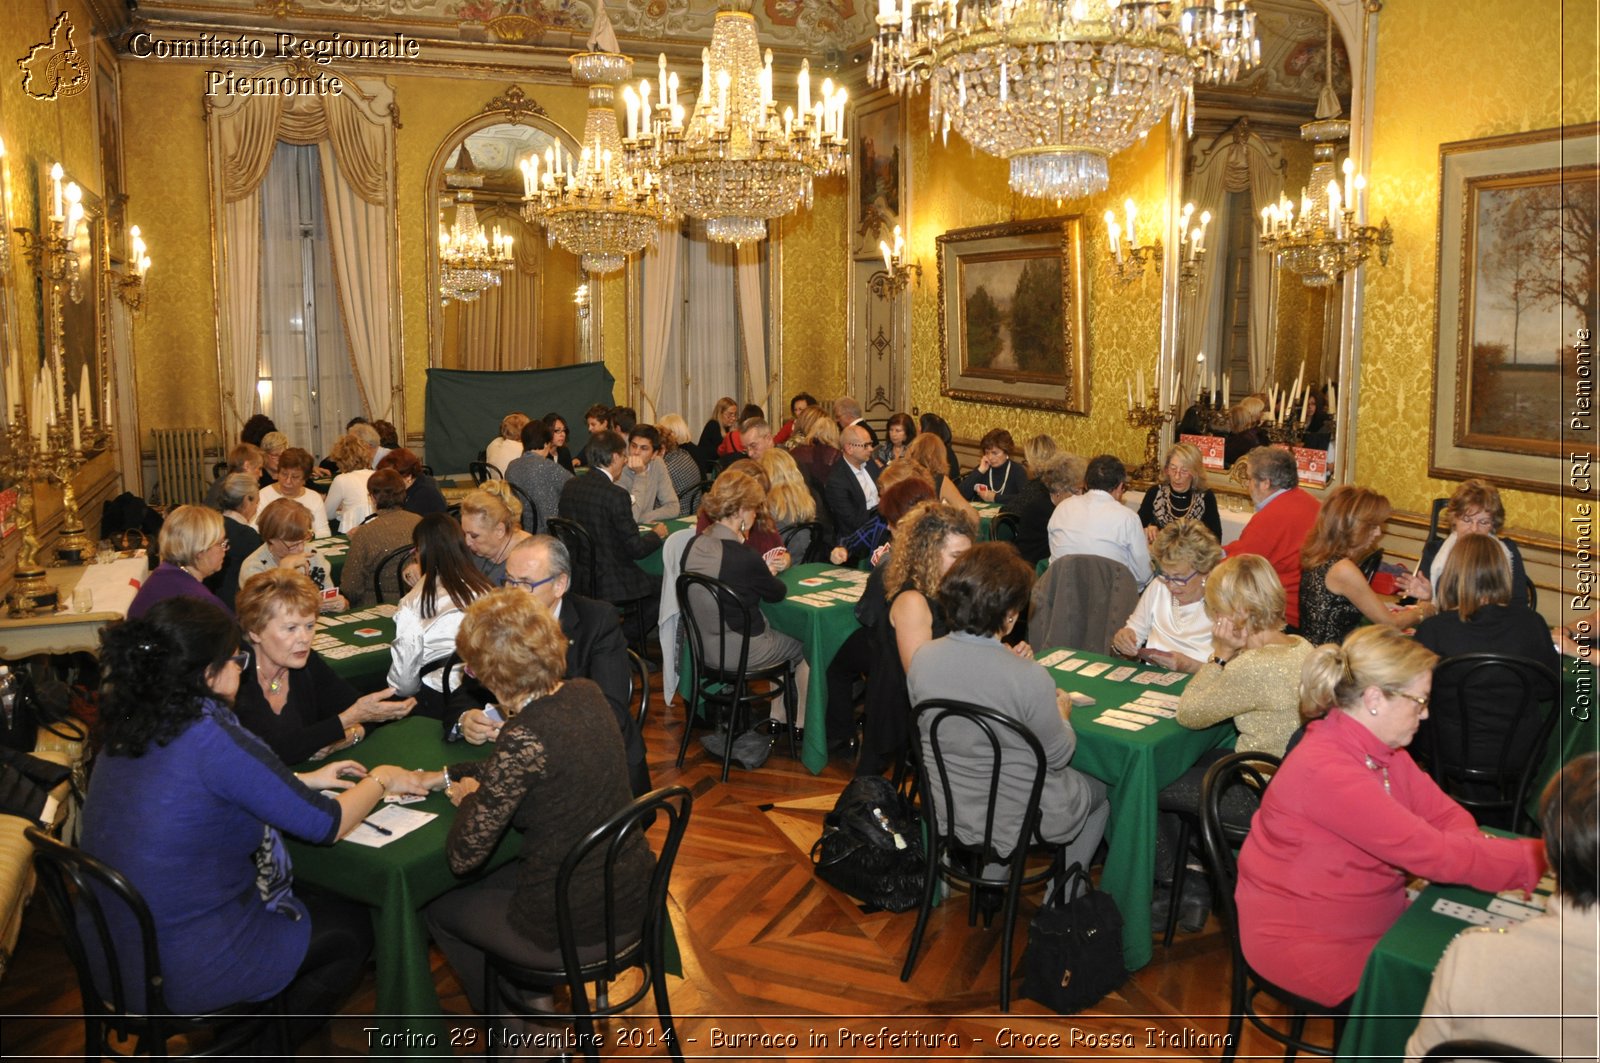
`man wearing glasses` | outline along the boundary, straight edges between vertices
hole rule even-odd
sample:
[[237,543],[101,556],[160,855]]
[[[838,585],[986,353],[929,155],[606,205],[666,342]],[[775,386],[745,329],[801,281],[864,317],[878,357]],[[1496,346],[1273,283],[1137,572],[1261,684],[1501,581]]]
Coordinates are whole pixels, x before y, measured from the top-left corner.
[[824,498],[833,521],[835,540],[846,541],[872,517],[878,505],[877,470],[871,459],[874,444],[866,428],[859,424],[851,424],[841,432],[841,452],[843,459],[833,465],[824,488]]
[[[636,797],[651,791],[645,748],[636,722],[628,709],[630,664],[615,607],[571,592],[571,560],[565,546],[551,536],[539,535],[520,542],[508,555],[503,586],[519,588],[529,593],[555,615],[568,641],[566,679],[587,678],[599,685],[615,715],[622,734],[627,755],[631,786]],[[461,691],[474,707],[461,714],[457,727],[460,735],[473,745],[495,740],[502,726],[490,720],[481,708],[490,697],[476,682],[469,682]]]

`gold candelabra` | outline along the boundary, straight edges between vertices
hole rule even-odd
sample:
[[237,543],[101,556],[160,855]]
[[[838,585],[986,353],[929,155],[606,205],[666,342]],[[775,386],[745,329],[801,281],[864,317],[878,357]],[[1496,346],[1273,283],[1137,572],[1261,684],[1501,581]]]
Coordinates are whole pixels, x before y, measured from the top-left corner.
[[1152,388],[1147,401],[1142,405],[1134,405],[1126,410],[1126,421],[1130,427],[1147,429],[1144,459],[1142,463],[1127,470],[1130,479],[1154,481],[1160,472],[1161,446],[1165,426],[1176,418],[1177,409],[1176,405],[1161,406],[1158,389]]
[[868,279],[869,290],[879,299],[893,299],[903,293],[913,281],[913,276],[919,281],[923,272],[919,262],[906,260],[905,251],[906,244],[901,225],[893,228],[893,244],[886,240],[880,240],[879,246],[885,269],[874,272]]
[[5,433],[6,448],[0,452],[0,471],[18,487],[17,524],[21,537],[13,588],[8,598],[13,613],[26,614],[40,608],[53,608],[58,602],[57,590],[48,582],[39,559],[40,544],[37,534],[32,485],[41,479],[59,485],[62,491],[63,522],[54,554],[63,563],[84,563],[94,560],[95,544],[85,533],[72,475],[83,462],[86,454],[110,446],[111,432],[103,427],[66,424],[64,420],[35,429],[22,415],[22,404],[17,404]]

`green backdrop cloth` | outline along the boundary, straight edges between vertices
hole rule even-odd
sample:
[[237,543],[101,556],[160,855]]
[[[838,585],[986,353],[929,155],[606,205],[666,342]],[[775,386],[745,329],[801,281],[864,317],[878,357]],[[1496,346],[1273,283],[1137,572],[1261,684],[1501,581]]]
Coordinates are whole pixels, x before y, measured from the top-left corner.
[[575,456],[589,439],[583,412],[596,403],[612,406],[614,378],[602,362],[549,369],[503,372],[427,369],[425,408],[426,461],[436,474],[464,473],[490,441],[498,436],[502,417],[516,410],[540,419],[548,412],[557,412],[566,420],[569,430],[567,446]]

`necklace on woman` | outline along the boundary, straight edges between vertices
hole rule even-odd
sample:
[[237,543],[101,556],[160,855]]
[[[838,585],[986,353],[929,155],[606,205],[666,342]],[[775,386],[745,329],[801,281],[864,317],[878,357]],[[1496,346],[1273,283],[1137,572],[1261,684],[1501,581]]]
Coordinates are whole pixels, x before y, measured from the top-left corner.
[[288,669],[283,667],[274,679],[271,680],[266,684],[269,694],[275,694],[279,692],[287,673]]
[[[1164,527],[1181,516],[1198,520],[1203,517],[1205,506],[1205,495],[1192,486],[1188,492],[1177,492],[1168,484],[1164,484],[1161,489],[1156,491],[1152,507],[1157,526]],[[1174,494],[1185,494],[1190,498],[1181,515],[1176,512],[1173,505]]]
[[1009,460],[1005,463],[1006,471],[1002,479],[1001,485],[997,489],[993,483],[992,475],[994,470],[991,466],[987,473],[987,483],[990,488],[992,493],[997,494],[1004,492],[1008,483],[1011,469],[1013,463]]
[[1379,764],[1369,755],[1365,757],[1365,765],[1369,770],[1380,771],[1382,775],[1383,786],[1386,794],[1391,794],[1391,787],[1389,773],[1387,767]]

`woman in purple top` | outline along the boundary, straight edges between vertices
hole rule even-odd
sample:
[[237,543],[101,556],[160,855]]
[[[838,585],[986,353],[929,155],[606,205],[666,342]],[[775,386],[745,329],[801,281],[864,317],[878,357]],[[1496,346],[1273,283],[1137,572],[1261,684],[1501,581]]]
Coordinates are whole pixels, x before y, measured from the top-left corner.
[[182,505],[171,512],[163,523],[158,540],[161,563],[147,578],[130,605],[127,616],[134,619],[142,617],[158,602],[175,597],[190,597],[207,601],[231,613],[231,609],[202,582],[221,570],[227,557],[228,539],[222,515],[214,509],[197,505]]
[[[291,1021],[297,1041],[335,1010],[358,976],[372,945],[369,913],[362,905],[314,894],[296,895],[280,831],[327,845],[357,827],[385,794],[423,792],[419,775],[387,764],[367,770],[353,761],[334,761],[297,777],[258,738],[241,727],[230,708],[248,654],[239,652],[239,631],[231,616],[209,603],[181,596],[157,604],[144,619],[115,624],[102,634],[99,739],[101,749],[83,813],[82,848],[127,876],[148,904],[154,919],[169,1006],[178,1013],[198,1013],[283,993]],[[117,955],[135,969],[139,955],[137,925],[110,906]],[[139,986],[137,969],[124,972],[124,985]]]

